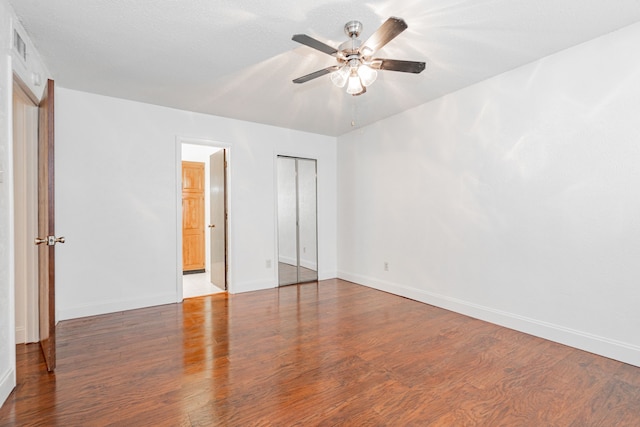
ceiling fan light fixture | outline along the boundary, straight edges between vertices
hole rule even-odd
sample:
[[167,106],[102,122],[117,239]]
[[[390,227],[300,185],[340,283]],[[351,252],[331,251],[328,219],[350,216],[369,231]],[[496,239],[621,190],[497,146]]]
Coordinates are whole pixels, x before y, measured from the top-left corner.
[[351,73],[349,77],[346,91],[348,94],[355,95],[360,94],[364,89],[361,81],[356,70],[352,68]]
[[349,66],[345,65],[330,74],[331,80],[335,86],[341,88],[345,86],[349,77],[350,71]]
[[364,43],[358,38],[362,30],[362,23],[358,21],[349,21],[344,28],[348,40],[339,45],[337,49],[305,34],[296,34],[292,36],[292,40],[334,57],[337,64],[316,71],[293,80],[293,84],[304,83],[330,73],[332,83],[341,88],[346,87],[346,93],[356,96],[366,93],[368,87],[376,81],[378,70],[392,71],[418,74],[425,70],[425,62],[377,58],[372,56],[409,27],[403,19],[390,16]]
[[361,82],[364,87],[367,87],[373,83],[374,83],[377,77],[377,71],[373,69],[365,64],[361,64],[357,69],[357,73],[360,78]]

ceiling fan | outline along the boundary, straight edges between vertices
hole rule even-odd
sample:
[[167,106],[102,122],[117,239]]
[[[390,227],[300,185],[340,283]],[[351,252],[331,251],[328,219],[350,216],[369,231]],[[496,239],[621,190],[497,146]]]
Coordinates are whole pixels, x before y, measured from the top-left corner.
[[420,62],[377,58],[372,55],[409,27],[402,18],[390,17],[364,43],[358,38],[363,28],[362,23],[358,21],[350,21],[345,24],[344,31],[349,38],[336,49],[324,43],[305,34],[297,34],[293,36],[292,40],[320,51],[336,58],[339,63],[295,79],[293,83],[303,83],[330,73],[332,83],[339,87],[347,86],[346,92],[356,97],[366,92],[366,87],[372,84],[377,76],[377,70],[395,71],[413,73],[421,73],[425,68],[425,62]]

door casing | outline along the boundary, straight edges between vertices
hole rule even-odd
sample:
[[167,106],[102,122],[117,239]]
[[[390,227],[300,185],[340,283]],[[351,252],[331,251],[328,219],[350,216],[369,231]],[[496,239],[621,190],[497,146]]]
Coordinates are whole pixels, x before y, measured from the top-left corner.
[[232,211],[233,211],[233,195],[231,191],[232,185],[231,173],[233,165],[232,148],[231,144],[217,141],[211,139],[177,136],[175,140],[176,194],[176,275],[176,302],[183,301],[182,248],[182,184],[181,186],[182,145],[187,144],[198,145],[216,148],[220,148],[225,150],[226,166],[226,187],[227,209],[227,222],[226,227],[227,237],[226,241],[227,265],[226,283],[228,292],[234,293],[233,274],[233,245],[234,227]]
[[[14,168],[14,242],[15,290],[16,318],[20,317],[24,327],[23,331],[16,330],[16,343],[22,343],[39,342],[38,295],[38,250],[33,244],[33,238],[37,235],[38,219],[37,171],[38,115],[37,98],[15,74],[13,88],[15,98],[13,112],[14,119],[13,138]],[[20,104],[20,108],[15,108],[16,103]],[[17,121],[20,125],[15,127]]]

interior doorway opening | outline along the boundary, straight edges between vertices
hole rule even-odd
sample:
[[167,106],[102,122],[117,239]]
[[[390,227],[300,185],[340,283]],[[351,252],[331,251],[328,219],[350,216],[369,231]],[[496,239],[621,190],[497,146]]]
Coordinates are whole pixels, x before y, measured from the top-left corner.
[[181,298],[187,298],[227,291],[229,282],[228,265],[228,216],[227,211],[228,201],[228,148],[201,142],[194,143],[182,141],[180,145],[180,184],[179,197],[181,201],[180,214],[180,277]]

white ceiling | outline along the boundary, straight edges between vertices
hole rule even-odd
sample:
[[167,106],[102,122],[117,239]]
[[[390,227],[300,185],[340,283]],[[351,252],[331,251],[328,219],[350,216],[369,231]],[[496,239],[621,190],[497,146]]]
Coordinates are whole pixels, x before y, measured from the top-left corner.
[[[353,130],[352,121],[358,126],[366,125],[524,64],[631,24],[640,21],[640,0],[318,0],[312,1],[208,0],[9,0],[59,86],[116,97],[334,136]],[[426,70],[420,75],[383,71],[365,95],[353,97],[332,85],[327,75],[301,85],[293,85],[292,79],[334,64],[334,58],[291,41],[292,34],[305,33],[335,47],[345,40],[343,25],[350,20],[359,20],[365,25],[361,37],[364,41],[389,15],[404,18],[409,28],[377,53],[378,57],[428,62]]]

